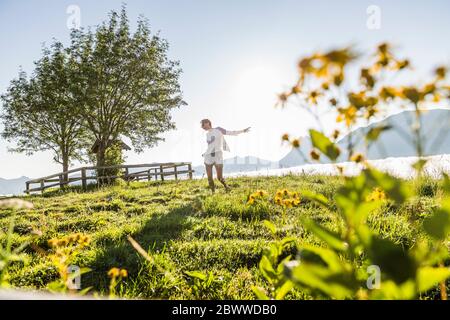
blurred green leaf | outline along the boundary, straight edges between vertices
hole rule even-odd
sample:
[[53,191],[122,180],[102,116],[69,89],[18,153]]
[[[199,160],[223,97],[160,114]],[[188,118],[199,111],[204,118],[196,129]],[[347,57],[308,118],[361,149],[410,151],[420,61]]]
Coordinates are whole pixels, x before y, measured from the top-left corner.
[[79,291],[78,290],[78,294],[82,296],[87,294],[90,290],[92,290],[93,287],[91,286],[92,287],[88,287],[83,289]]
[[[284,273],[294,284],[309,288],[313,290],[317,290],[331,297],[338,299],[343,299],[352,297],[353,292],[357,286],[357,282],[352,276],[351,272],[345,272],[346,270],[339,268],[331,268],[328,266],[323,266],[318,264],[301,261],[299,264],[289,264],[285,265]],[[328,253],[321,252],[321,254],[328,255]],[[324,257],[328,260],[329,257]]]
[[337,159],[340,154],[340,150],[330,139],[320,132],[313,129],[310,129],[309,131],[311,139],[313,146],[319,150],[324,154],[331,160],[333,161]]
[[435,210],[431,216],[427,218],[423,221],[423,228],[427,234],[437,240],[444,240],[450,232],[450,198],[446,198],[443,203],[441,207]]
[[[280,242],[281,247],[284,248],[293,243],[295,243],[296,239],[297,238],[291,237],[287,237],[283,238]],[[281,255],[281,252],[280,253]]]
[[416,297],[415,282],[411,279],[401,284],[397,284],[391,280],[382,281],[379,289],[373,290],[371,291],[370,298],[373,300],[398,300],[413,299]]
[[[381,206],[382,202],[381,200],[368,202],[356,199],[355,202],[352,198],[352,195],[349,196],[341,194],[336,194],[335,199],[336,203],[340,209],[340,212],[346,221],[356,228],[365,221],[369,213]],[[355,195],[353,195],[354,197],[358,197]]]
[[204,281],[207,280],[207,275],[198,271],[185,271],[184,273],[190,277],[199,279]]
[[271,262],[270,261],[267,257],[263,255],[259,263],[259,268],[264,277],[270,282],[273,282],[273,280],[278,278],[277,274],[273,267]]
[[392,127],[391,125],[385,124],[381,124],[383,125],[376,126],[370,129],[366,135],[366,139],[369,141],[373,141],[378,139],[381,133],[384,131],[390,130]]
[[374,264],[380,267],[382,273],[384,273],[390,277],[394,281],[399,284],[416,276],[416,263],[400,245],[396,244],[390,240],[377,237],[372,235],[368,249],[368,255],[372,262]]
[[445,280],[450,277],[450,268],[444,267],[435,267],[437,268],[429,267],[423,267],[418,269],[417,277],[418,291],[424,292],[432,288],[440,282]]
[[252,290],[256,296],[258,300],[269,300],[269,298],[263,290],[264,289],[254,286],[252,286]]
[[301,220],[302,224],[310,231],[316,235],[316,236],[324,241],[332,248],[341,251],[346,251],[348,248],[348,244],[340,238],[338,234],[327,229],[318,224],[313,220],[308,218],[302,217]]
[[280,274],[282,273],[284,264],[290,261],[292,257],[290,254],[289,256],[285,257],[278,265],[276,271],[279,275]]
[[292,291],[293,286],[294,286],[292,282],[288,280],[278,289],[278,290],[275,297],[276,300],[282,300],[291,289]]
[[317,203],[327,208],[329,208],[329,202],[327,198],[322,194],[313,192],[309,190],[304,189],[299,192],[301,196]]
[[[311,254],[315,255],[321,259],[330,269],[335,272],[339,272],[348,266],[346,266],[345,262],[340,259],[337,253],[330,249],[326,248],[309,245],[304,244],[300,248],[300,256],[305,258],[305,250],[307,254]],[[307,259],[300,258],[301,262],[309,263],[314,261],[311,257]]]
[[268,228],[272,235],[276,235],[276,229],[275,225],[271,222],[267,220],[264,220],[263,222],[264,226]]

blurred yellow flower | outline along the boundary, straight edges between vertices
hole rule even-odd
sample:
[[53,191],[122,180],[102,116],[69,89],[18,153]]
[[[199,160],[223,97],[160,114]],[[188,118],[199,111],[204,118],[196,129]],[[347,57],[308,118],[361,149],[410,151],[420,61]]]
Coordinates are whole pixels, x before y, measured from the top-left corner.
[[395,97],[399,96],[399,91],[393,87],[383,87],[380,89],[379,96],[380,98],[385,101],[394,99]]
[[368,202],[372,201],[383,200],[387,199],[387,197],[385,193],[381,188],[377,187],[366,197],[366,201]]
[[264,198],[267,194],[267,192],[263,190],[258,190],[249,195],[247,200],[247,204],[251,205],[254,204],[257,199],[259,199]]
[[338,108],[338,111],[339,113],[336,119],[337,122],[340,122],[345,121],[346,126],[348,127],[355,122],[356,118],[357,109],[355,106],[351,105],[346,108]]
[[300,201],[300,196],[298,192],[291,192],[287,189],[277,190],[274,200],[275,204],[279,205],[285,208],[291,208],[300,204],[301,200]]
[[445,79],[447,71],[447,68],[443,66],[441,66],[437,68],[436,67],[435,72],[436,76],[438,80],[442,80]]
[[370,70],[365,68],[361,69],[361,74],[360,79],[361,77],[361,82],[369,88],[373,88],[375,84],[375,80],[373,76],[370,74]]
[[406,60],[397,61],[394,70],[401,70],[406,68],[409,67],[410,63],[409,60],[405,59]]
[[120,276],[123,277],[127,277],[128,275],[128,273],[126,269],[121,269],[120,272]]
[[293,87],[292,86],[291,93],[292,94],[299,94],[301,92],[301,88],[297,85]]
[[340,131],[336,129],[335,129],[332,134],[333,139],[335,140],[339,137]]
[[312,159],[317,160],[321,159],[320,158],[320,154],[317,151],[313,149],[313,150],[310,151],[310,155]]
[[279,100],[282,102],[286,102],[288,98],[288,95],[286,93],[282,93],[278,95]]
[[317,104],[317,100],[322,94],[318,91],[314,90],[310,92],[308,96],[308,101],[314,104]]
[[293,139],[291,143],[294,148],[296,148],[300,147],[300,140],[298,139]]
[[332,106],[336,106],[338,103],[338,102],[335,98],[331,98],[329,101]]
[[338,74],[333,77],[333,81],[334,85],[339,86],[341,85],[344,80],[344,76],[343,72],[342,72]]
[[262,197],[266,195],[267,193],[263,190],[259,190],[255,193],[259,196]]
[[402,90],[402,95],[414,103],[418,103],[421,99],[421,94],[417,88],[411,87],[404,87]]
[[365,159],[364,155],[360,153],[355,153],[357,154],[352,155],[350,159],[352,161],[358,163],[363,162]]
[[120,269],[115,267],[114,267],[110,269],[107,274],[109,278],[115,278],[119,276],[120,274]]

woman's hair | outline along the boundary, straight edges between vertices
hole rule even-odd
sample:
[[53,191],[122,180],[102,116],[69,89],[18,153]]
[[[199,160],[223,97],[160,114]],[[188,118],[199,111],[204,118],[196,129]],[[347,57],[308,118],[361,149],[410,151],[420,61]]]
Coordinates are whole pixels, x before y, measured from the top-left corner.
[[211,127],[211,121],[208,119],[202,119],[201,122],[202,125],[206,123],[208,123]]

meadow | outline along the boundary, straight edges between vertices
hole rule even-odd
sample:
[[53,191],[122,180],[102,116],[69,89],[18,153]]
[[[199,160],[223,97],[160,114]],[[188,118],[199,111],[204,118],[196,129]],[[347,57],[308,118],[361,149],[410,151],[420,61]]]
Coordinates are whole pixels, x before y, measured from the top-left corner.
[[[31,209],[0,209],[0,241],[5,247],[8,237],[8,227],[14,215],[13,233],[9,237],[12,248],[28,242],[19,261],[11,263],[3,279],[11,286],[26,289],[52,289],[50,284],[60,277],[52,255],[51,239],[60,239],[73,234],[81,234],[89,238],[89,243],[72,256],[70,263],[91,269],[80,277],[82,288],[89,288],[87,294],[91,294],[129,298],[164,299],[257,299],[252,287],[257,287],[267,293],[273,291],[273,283],[268,282],[259,266],[264,249],[277,239],[289,237],[295,240],[284,246],[279,258],[298,255],[298,245],[328,246],[304,227],[300,219],[307,217],[336,233],[343,228],[333,197],[344,182],[345,177],[318,175],[286,175],[281,177],[242,177],[229,179],[230,194],[220,188],[213,196],[208,189],[206,180],[161,181],[120,183],[83,192],[75,187],[24,197],[35,206]],[[433,212],[443,195],[442,181],[429,179],[409,181],[408,186],[418,192],[401,206],[388,201],[367,216],[367,224],[374,233],[405,248],[413,247],[419,240],[427,237],[420,228],[421,222]],[[299,193],[299,204],[287,207],[280,206],[275,199],[276,192],[284,189]],[[320,297],[301,287],[295,287],[286,294],[285,299],[311,299]],[[302,189],[322,194],[331,201],[328,209],[302,195]],[[135,249],[127,238],[130,235],[148,254],[147,259]],[[438,291],[436,286],[419,297],[425,299],[437,299]],[[264,199],[249,200],[256,190],[265,190]],[[111,275],[111,270],[127,270],[123,277]],[[271,226],[276,226],[276,230],[271,231]]]

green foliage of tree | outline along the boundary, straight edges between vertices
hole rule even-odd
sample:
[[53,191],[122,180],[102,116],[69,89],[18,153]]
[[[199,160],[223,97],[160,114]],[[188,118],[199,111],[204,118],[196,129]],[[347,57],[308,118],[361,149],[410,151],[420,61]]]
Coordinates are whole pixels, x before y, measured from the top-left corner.
[[35,69],[29,80],[24,72],[20,72],[18,79],[13,80],[6,94],[2,96],[4,112],[1,116],[5,127],[3,137],[18,145],[11,150],[28,154],[38,151],[53,150],[55,161],[62,163],[65,172],[71,161],[87,159],[85,151],[96,142],[96,166],[102,166],[115,164],[108,155],[108,149],[123,135],[131,140],[135,151],[142,152],[144,148],[154,146],[163,139],[158,135],[175,127],[170,114],[171,110],[186,104],[182,99],[178,79],[181,72],[179,63],[168,58],[168,43],[157,34],[152,34],[147,20],[142,17],[138,18],[136,31],[131,33],[125,7],[119,13],[112,11],[107,22],[101,24],[94,30],[72,30],[70,44],[66,48],[59,42],[53,43],[51,47],[44,49],[42,58],[36,62]]
[[111,141],[115,141],[121,134],[131,139],[135,151],[140,152],[146,147],[152,147],[162,140],[158,135],[175,127],[169,111],[186,103],[182,99],[178,79],[180,74],[179,63],[167,59],[168,42],[156,35],[152,35],[147,21],[142,17],[138,19],[136,32],[131,34],[125,8],[119,13],[111,11],[109,21],[97,27],[95,31],[74,30],[71,34],[70,52],[77,62],[76,71],[73,75],[73,81],[78,84],[75,94],[78,102],[77,111],[94,138],[100,142],[96,156],[98,166],[103,166],[106,160],[105,155]]
[[16,147],[9,150],[30,155],[35,152],[51,150],[54,156],[54,160],[63,165],[63,171],[67,171],[72,160],[83,160],[83,154],[82,149],[86,146],[87,134],[82,119],[77,113],[76,108],[78,104],[73,90],[74,86],[71,78],[73,63],[68,50],[64,49],[61,43],[55,42],[51,47],[43,49],[43,57],[35,63],[35,70],[28,78],[25,72],[21,71],[18,78],[12,81],[6,93],[2,95],[3,109],[1,116],[4,126],[3,137],[11,142],[16,142]]

